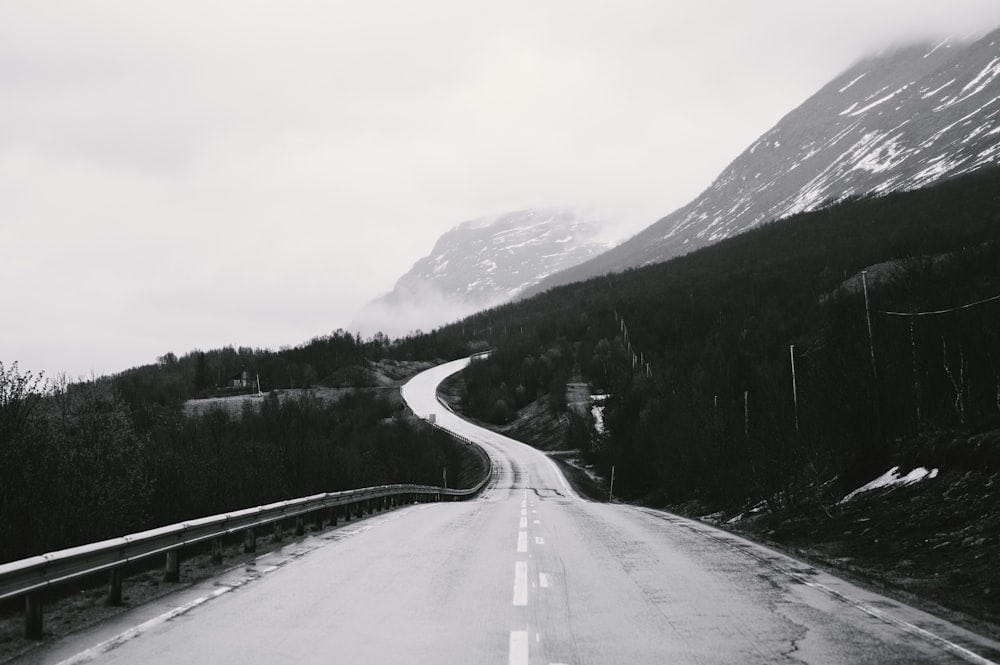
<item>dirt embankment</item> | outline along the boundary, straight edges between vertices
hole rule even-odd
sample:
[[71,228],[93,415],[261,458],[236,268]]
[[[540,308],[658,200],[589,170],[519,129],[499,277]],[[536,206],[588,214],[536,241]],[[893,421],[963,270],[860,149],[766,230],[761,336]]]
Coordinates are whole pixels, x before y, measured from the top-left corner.
[[723,518],[721,526],[787,550],[799,557],[945,617],[995,639],[1000,637],[1000,526],[1000,474],[979,470],[941,470],[934,478],[862,492],[846,502],[822,509],[815,507],[796,510],[765,511],[727,523]]

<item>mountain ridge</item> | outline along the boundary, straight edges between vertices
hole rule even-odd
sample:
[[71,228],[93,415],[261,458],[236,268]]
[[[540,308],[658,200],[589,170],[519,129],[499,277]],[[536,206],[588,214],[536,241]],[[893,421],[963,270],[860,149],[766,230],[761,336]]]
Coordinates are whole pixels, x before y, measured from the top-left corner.
[[816,209],[851,196],[880,194],[921,187],[995,163],[1000,156],[1000,33],[1000,28],[969,44],[927,43],[901,47],[859,60],[786,115],[745,150],[698,197],[602,255],[547,278],[520,295],[526,298],[552,287],[634,267],[665,261],[775,219]]
[[392,291],[370,302],[356,317],[354,328],[400,334],[423,328],[429,329],[474,312],[511,300],[546,277],[598,255],[612,245],[603,237],[609,228],[602,218],[575,210],[551,208],[521,210],[462,222],[439,237],[430,253],[414,263],[410,270],[398,279]]

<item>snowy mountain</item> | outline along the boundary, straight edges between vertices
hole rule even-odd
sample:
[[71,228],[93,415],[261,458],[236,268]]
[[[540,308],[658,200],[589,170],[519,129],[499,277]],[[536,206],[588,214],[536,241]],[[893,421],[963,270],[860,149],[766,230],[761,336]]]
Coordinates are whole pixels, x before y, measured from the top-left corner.
[[626,268],[664,261],[778,218],[820,207],[850,196],[879,194],[922,187],[1000,161],[1000,33],[999,29],[971,44],[943,42],[899,49],[858,62],[785,117],[741,154],[699,197],[603,255],[543,281],[532,292]]
[[421,259],[397,281],[393,291],[366,306],[352,327],[368,335],[378,330],[391,335],[400,335],[419,329],[427,330],[474,312],[511,300],[546,277],[597,256],[613,245],[601,237],[608,229],[603,220],[571,210],[525,210],[494,217],[466,221],[442,235],[429,255]]

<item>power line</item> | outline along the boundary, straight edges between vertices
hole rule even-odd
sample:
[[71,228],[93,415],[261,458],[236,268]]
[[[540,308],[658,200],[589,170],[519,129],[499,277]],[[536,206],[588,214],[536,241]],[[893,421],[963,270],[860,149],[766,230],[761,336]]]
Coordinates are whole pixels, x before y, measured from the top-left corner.
[[890,316],[913,317],[946,314],[970,308],[994,301],[1000,300],[1000,294],[986,299],[947,309],[921,312],[912,312],[908,313],[904,312],[883,311],[879,313]]

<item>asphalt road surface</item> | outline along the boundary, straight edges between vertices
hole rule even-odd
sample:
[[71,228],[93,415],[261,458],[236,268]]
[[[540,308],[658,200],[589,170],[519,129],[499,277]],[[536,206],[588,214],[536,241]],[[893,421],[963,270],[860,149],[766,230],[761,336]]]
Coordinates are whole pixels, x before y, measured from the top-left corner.
[[19,663],[148,663],[153,664],[344,663],[581,664],[794,663],[988,663],[1000,659],[1000,645],[937,618],[859,588],[775,552],[700,523],[650,509],[580,500],[548,457],[527,446],[469,424],[447,410],[434,396],[437,383],[466,363],[459,360],[418,375],[404,389],[404,397],[416,413],[483,445],[496,464],[493,479],[481,498],[469,502],[412,505],[350,523],[286,549],[160,605],[138,608],[117,621],[36,651]]

